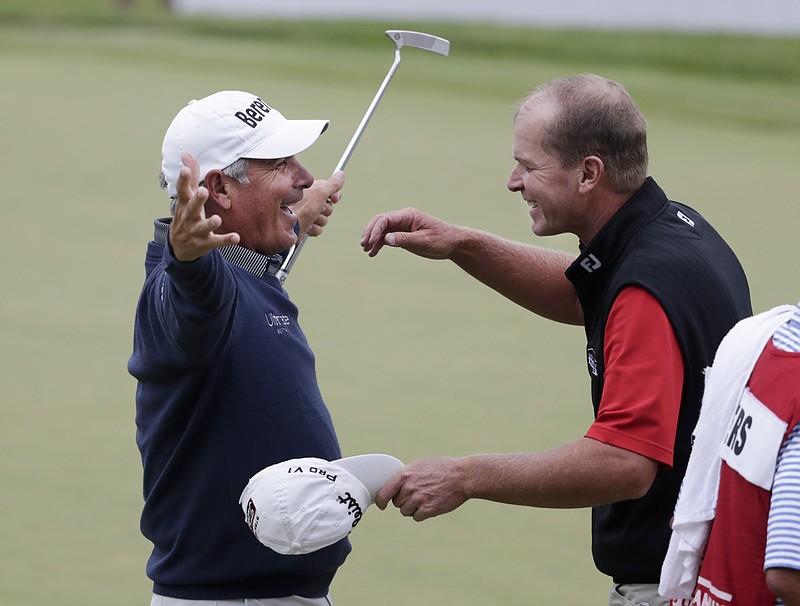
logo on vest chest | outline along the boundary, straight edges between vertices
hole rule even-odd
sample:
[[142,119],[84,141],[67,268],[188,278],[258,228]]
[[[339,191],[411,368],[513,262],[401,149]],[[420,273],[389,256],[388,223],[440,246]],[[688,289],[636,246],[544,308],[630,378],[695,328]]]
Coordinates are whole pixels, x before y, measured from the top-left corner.
[[592,273],[601,267],[602,265],[601,261],[593,254],[590,254],[580,262],[580,266],[588,273]]

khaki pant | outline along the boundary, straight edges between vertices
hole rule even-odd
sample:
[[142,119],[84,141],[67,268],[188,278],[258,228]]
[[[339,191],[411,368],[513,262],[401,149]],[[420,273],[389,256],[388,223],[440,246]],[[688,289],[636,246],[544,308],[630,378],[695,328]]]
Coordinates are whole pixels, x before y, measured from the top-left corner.
[[670,606],[670,600],[664,598],[658,595],[658,584],[628,584],[622,585],[614,584],[609,593],[609,606]]

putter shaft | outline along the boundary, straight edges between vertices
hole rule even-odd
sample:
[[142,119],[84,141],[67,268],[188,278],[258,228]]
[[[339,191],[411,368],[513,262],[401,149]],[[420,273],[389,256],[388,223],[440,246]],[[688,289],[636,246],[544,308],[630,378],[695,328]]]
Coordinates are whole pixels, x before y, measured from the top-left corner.
[[[400,50],[404,45],[430,51],[445,56],[449,53],[449,42],[445,39],[425,33],[403,30],[388,30],[384,33],[394,42],[396,47],[394,60],[388,72],[368,108],[333,172],[343,170],[349,160],[367,125],[399,65],[401,58]],[[284,283],[308,237],[307,233],[302,239],[290,248],[282,265],[276,274],[281,283]]]

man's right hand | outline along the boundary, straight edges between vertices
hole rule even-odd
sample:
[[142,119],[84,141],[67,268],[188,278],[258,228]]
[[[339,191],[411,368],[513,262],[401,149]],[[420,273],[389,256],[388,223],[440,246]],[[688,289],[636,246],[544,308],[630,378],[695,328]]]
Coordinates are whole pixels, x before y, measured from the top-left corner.
[[169,233],[169,242],[173,256],[180,261],[186,262],[193,261],[213,250],[224,246],[238,244],[240,236],[234,232],[220,235],[213,233],[222,223],[222,218],[216,215],[206,218],[204,205],[208,197],[208,189],[199,186],[199,164],[192,154],[185,152],[180,156],[184,165],[180,170],[176,186],[178,197],[174,216]]
[[372,257],[376,256],[384,245],[402,248],[422,257],[433,259],[448,259],[458,244],[460,228],[433,217],[413,208],[407,208],[377,215],[368,223],[362,234],[361,247]]

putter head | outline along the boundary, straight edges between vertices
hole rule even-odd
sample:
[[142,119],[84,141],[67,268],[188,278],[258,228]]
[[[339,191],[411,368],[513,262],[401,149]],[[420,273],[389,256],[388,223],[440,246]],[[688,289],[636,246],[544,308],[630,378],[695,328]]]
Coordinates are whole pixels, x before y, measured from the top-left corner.
[[433,52],[445,56],[449,53],[450,42],[444,38],[420,32],[404,30],[387,30],[385,33],[395,44],[398,50],[403,46],[407,46],[421,49]]

